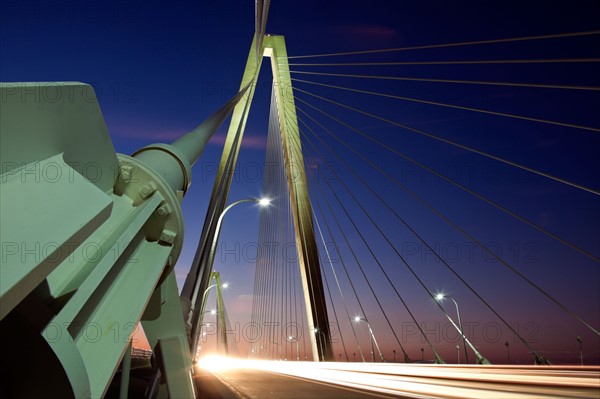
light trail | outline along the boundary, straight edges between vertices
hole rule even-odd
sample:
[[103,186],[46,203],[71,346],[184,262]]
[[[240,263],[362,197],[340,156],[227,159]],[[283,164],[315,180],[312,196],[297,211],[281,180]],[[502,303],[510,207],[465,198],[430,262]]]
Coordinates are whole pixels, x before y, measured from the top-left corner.
[[236,373],[241,373],[245,370],[259,370],[265,372],[265,385],[272,373],[305,379],[316,382],[369,391],[382,394],[416,398],[495,398],[499,399],[548,398],[600,398],[600,366],[494,366],[370,363],[302,362],[246,360],[220,357],[205,357],[197,364],[218,376],[226,376],[229,382],[235,382]]

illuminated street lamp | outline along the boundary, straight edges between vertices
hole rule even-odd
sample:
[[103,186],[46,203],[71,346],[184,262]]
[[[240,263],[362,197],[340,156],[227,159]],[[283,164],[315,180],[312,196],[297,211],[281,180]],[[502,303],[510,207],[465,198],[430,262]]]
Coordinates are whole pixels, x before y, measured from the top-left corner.
[[[468,359],[466,348],[467,343],[474,352],[477,359],[477,363],[482,364],[491,364],[486,358],[482,356],[479,352],[466,337],[463,332],[462,327],[457,326],[455,322],[450,317],[445,311],[444,313],[453,326],[454,326],[462,337],[465,348],[465,354],[467,358],[466,360],[468,364]],[[441,293],[437,293],[434,297],[436,301],[440,302],[446,298],[451,300],[455,304],[457,312],[457,316],[460,324],[460,315],[459,311],[458,304],[454,299],[447,295]]]
[[226,207],[221,213],[217,222],[214,235],[215,238],[211,244],[211,248],[209,254],[208,265],[211,271],[214,263],[214,258],[218,239],[223,219],[226,213],[232,208],[237,205],[241,203],[248,202],[253,202],[258,203],[261,207],[265,207],[271,204],[270,199],[266,198],[248,198],[236,201]]
[[[379,354],[381,361],[384,362],[385,360],[382,353],[381,352],[370,325],[368,321],[365,317],[361,316],[355,316],[353,321],[357,323],[363,321],[367,324],[367,326],[370,334],[372,346],[372,349],[373,349],[373,343],[375,346]],[[374,363],[374,352],[373,350],[371,351],[372,355],[372,359]]]
[[217,240],[219,235],[222,222],[225,215],[230,209],[237,205],[241,203],[247,202],[251,202],[258,203],[262,207],[266,207],[270,205],[271,201],[267,198],[247,198],[236,201],[229,205],[223,210],[218,219],[214,235],[215,239],[212,244],[210,254],[210,264],[212,268],[212,261],[214,261],[214,252],[216,248]]
[[[202,303],[204,303],[208,294],[209,290],[219,285],[215,283],[207,287],[203,294],[202,301]],[[213,315],[217,314],[215,309],[208,311],[204,311],[201,315],[199,322],[199,324],[201,324],[203,319],[203,315],[210,312]],[[188,318],[187,322],[190,326],[192,323],[193,312],[190,312],[189,317],[188,315],[189,319]],[[223,288],[228,288],[228,283],[224,283],[220,286]]]
[[[213,308],[212,310],[203,312],[199,315],[197,322],[195,326],[201,330],[202,328],[203,318],[205,313],[209,313],[213,315],[217,315],[217,311]],[[216,283],[207,287],[203,294],[202,299],[202,303],[204,304],[208,295],[209,290],[220,285]],[[193,340],[192,344],[192,348],[197,347],[199,339],[198,333],[193,333],[192,340]],[[229,287],[229,283],[220,283],[221,288],[225,289]],[[192,324],[192,320],[187,320],[190,325]],[[193,313],[191,313],[189,318],[193,317]],[[207,334],[205,333],[202,335],[204,336]],[[198,329],[194,330],[198,332]],[[218,322],[217,325],[218,328]]]
[[453,298],[447,295],[441,294],[443,293],[438,293],[435,297],[436,301],[441,302],[445,298],[450,299],[455,305],[456,309],[459,328],[459,332],[463,339],[463,346],[465,353],[465,363],[468,364],[469,362],[465,336],[461,320],[458,304]]
[[[251,202],[258,203],[262,207],[266,207],[271,203],[270,199],[266,198],[248,198],[246,199],[242,199],[232,203],[223,210],[220,215],[217,223],[214,235],[215,238],[211,244],[208,261],[208,265],[211,271],[213,267],[215,253],[218,239],[222,222],[225,215],[231,208],[241,203],[247,202]],[[197,299],[198,291],[197,286],[191,300],[191,304],[195,304]],[[205,298],[203,294],[201,305],[203,305]],[[208,287],[204,294],[206,294],[207,290],[215,285]],[[222,288],[227,288],[225,283]]]
[[291,343],[295,341],[296,345],[296,349],[297,361],[299,361],[299,345],[298,341],[299,341],[297,337],[293,336],[288,336],[288,341]]
[[204,310],[203,315],[207,313],[210,313],[210,315],[214,315],[213,316],[217,314],[217,310],[215,309],[210,309],[212,310],[205,311]]
[[[323,349],[322,346],[325,341],[327,341],[327,336],[324,331],[321,331],[318,326],[314,326],[313,328],[312,326],[312,330],[315,335],[310,338],[314,339],[319,348]],[[321,335],[322,339],[322,342],[319,338],[317,334]],[[305,360],[307,360],[307,356],[305,356]],[[334,356],[333,353],[332,356]]]
[[[192,307],[190,310],[188,318],[188,324],[191,329],[192,348],[194,348],[198,340],[198,331],[199,327],[202,323],[203,313],[196,314],[196,305],[199,305],[201,310],[205,308],[206,297],[209,290],[210,289],[216,286],[216,284],[209,286],[204,292],[201,298],[201,302],[197,304],[200,279],[196,280],[193,293],[191,300]],[[231,208],[241,203],[248,202],[253,202],[259,204],[262,208],[267,206],[272,202],[267,198],[249,198],[236,201],[226,207],[221,213],[217,222],[214,234],[214,239],[211,245],[207,263],[207,267],[212,271],[216,248],[222,222],[225,215]],[[225,283],[220,287],[227,288],[229,284]]]
[[[218,284],[216,283],[211,285],[204,291],[202,301],[202,303],[204,303],[208,294],[210,289],[218,286]],[[229,284],[227,283],[222,283],[221,286],[221,288],[225,289],[229,287]],[[210,312],[213,316],[214,315],[216,314],[216,310],[213,309],[213,310],[203,312],[203,314],[206,313]],[[202,322],[202,320],[199,321]]]

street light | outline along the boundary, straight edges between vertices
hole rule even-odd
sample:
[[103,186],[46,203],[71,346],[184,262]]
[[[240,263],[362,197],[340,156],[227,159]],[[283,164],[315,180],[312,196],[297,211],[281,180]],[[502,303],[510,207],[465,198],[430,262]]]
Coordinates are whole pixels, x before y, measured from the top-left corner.
[[[444,311],[444,313],[453,326],[455,327],[463,339],[463,343],[465,347],[465,354],[467,358],[466,360],[468,364],[468,358],[466,348],[467,343],[474,352],[476,357],[479,364],[491,364],[487,359],[483,357],[466,337],[463,332],[461,327],[459,328],[449,315]],[[458,305],[456,301],[451,297],[441,293],[437,293],[434,297],[437,302],[441,302],[445,298],[449,299],[454,302],[457,311],[457,315],[460,325],[460,315]]]
[[457,353],[457,364],[460,364],[460,346],[458,345],[456,345]]
[[[266,207],[271,203],[270,199],[266,198],[249,198],[245,199],[242,199],[232,203],[223,210],[220,215],[217,223],[214,235],[215,238],[211,244],[211,248],[209,254],[208,265],[212,271],[214,261],[214,257],[218,238],[222,222],[225,215],[232,207],[241,203],[248,202],[253,202],[257,203],[262,207]],[[196,303],[198,292],[197,285],[191,300],[192,305]],[[223,288],[227,288],[227,283],[223,284]],[[212,286],[208,287],[212,289]]]
[[384,362],[385,360],[382,353],[381,352],[370,325],[368,321],[365,317],[361,316],[354,316],[354,321],[358,323],[359,322],[363,321],[366,323],[371,337],[372,349],[371,354],[372,352],[372,360],[374,363],[374,358],[373,343],[375,346],[379,354],[381,361]]
[[[219,285],[215,283],[206,288],[206,289],[203,294],[202,301],[202,303],[204,303],[207,295],[208,295],[209,290]],[[216,310],[212,309],[214,310],[206,311],[202,312],[199,322],[199,324],[201,324],[203,319],[203,315],[206,313],[210,312],[212,315],[216,314]],[[193,317],[194,313],[192,308],[192,311],[189,313],[187,323],[191,326],[193,321]],[[223,288],[227,288],[229,284],[225,283],[220,286]]]
[[[215,238],[211,244],[211,248],[209,253],[208,266],[211,271],[213,269],[214,259],[217,243],[223,219],[226,213],[233,207],[241,203],[248,202],[253,202],[258,203],[262,207],[267,207],[270,203],[270,199],[266,198],[249,198],[245,199],[242,199],[232,203],[223,210],[219,217],[215,230],[214,236]],[[196,291],[192,299],[192,303],[195,303],[196,295]],[[225,283],[222,286],[223,288],[227,288],[229,284]],[[202,299],[201,308],[205,300],[204,296]]]
[[210,313],[210,315],[216,315],[217,313],[216,309],[210,309],[212,310],[205,311],[204,310],[203,315],[207,313]]
[[582,367],[583,365],[583,357],[582,344],[582,340],[580,336],[577,336],[576,339],[579,344],[580,356],[580,361]]
[[[215,283],[207,287],[203,294],[201,303],[204,303],[210,289],[215,287],[219,285],[220,284]],[[225,289],[229,287],[229,284],[225,282],[221,284],[221,288]],[[214,309],[210,311],[212,315],[216,314],[216,309],[215,311]],[[188,322],[191,322],[191,318],[193,314],[191,311],[190,315],[190,319],[188,319]],[[203,315],[209,311],[206,311],[201,314]],[[194,296],[194,302],[196,297],[197,296]],[[202,320],[200,320],[201,324]]]
[[[323,345],[328,341],[327,336],[325,332],[320,330],[318,326],[313,326],[312,329],[314,336],[311,336],[311,339],[314,339],[320,351],[323,352]],[[331,353],[332,359],[334,362],[335,360],[334,356],[335,357],[333,353]],[[322,340],[321,340],[317,334],[320,334],[322,338]],[[317,359],[318,360],[313,359],[313,360],[317,361],[321,361]],[[306,355],[305,357],[305,361],[307,359]],[[313,342],[312,340],[311,343]]]
[[[282,344],[278,342],[274,343],[277,345],[278,345],[279,351],[279,361],[286,360],[288,359],[283,357],[283,353]],[[276,357],[276,354],[275,355]]]
[[[202,303],[204,303],[208,294],[210,289],[218,286],[219,284],[216,283],[211,285],[204,291],[202,299]],[[225,289],[229,287],[229,284],[227,283],[222,283],[221,286],[221,288]],[[211,314],[214,315],[217,313],[214,309],[210,311]],[[205,312],[206,314],[208,311],[204,312],[203,311],[202,316]],[[200,323],[202,322],[202,318],[201,317]]]
[[212,270],[217,242],[219,235],[222,222],[225,215],[231,208],[241,203],[248,202],[253,202],[257,203],[262,207],[266,207],[270,205],[271,201],[267,198],[249,198],[236,201],[229,205],[224,209],[220,215],[216,226],[214,235],[215,239],[213,241],[211,245],[211,250],[209,254],[209,265]]
[[466,341],[460,315],[458,304],[453,298],[447,295],[441,294],[443,293],[438,293],[435,297],[436,301],[441,302],[444,298],[448,298],[449,299],[455,304],[457,315],[458,320],[458,324],[460,328],[459,332],[463,339],[463,346],[465,353],[465,363],[467,364],[469,363],[467,350]]
[[270,205],[270,199],[266,198],[262,198],[258,200],[259,205],[264,207]]
[[[251,202],[258,203],[262,208],[267,206],[272,202],[267,198],[249,198],[236,201],[226,207],[221,213],[217,222],[214,234],[214,239],[211,246],[207,263],[207,267],[211,270],[213,269],[214,259],[218,237],[224,216],[233,206],[246,202]],[[191,300],[192,307],[190,310],[188,320],[191,330],[192,348],[194,348],[198,340],[198,327],[202,322],[202,318],[203,314],[197,315],[198,319],[194,324],[194,316],[197,303],[200,280],[198,279],[195,283],[193,294]],[[204,309],[204,306],[208,290],[217,284],[213,284],[204,291],[201,302],[199,303],[200,309]],[[223,283],[221,288],[227,288],[229,284]]]
[[[211,315],[215,315],[218,313],[214,308],[209,311],[202,312],[199,316],[198,321],[198,325],[201,326],[203,321],[204,314],[210,312]],[[218,286],[220,284],[216,283],[206,288],[203,294],[202,299],[202,303],[205,303],[207,295],[211,289]],[[199,338],[198,334],[194,334],[192,337],[193,342],[192,343],[192,348],[196,348],[198,344]],[[221,288],[225,289],[229,287],[229,283],[222,283]],[[190,318],[188,321],[191,325],[193,321],[191,320],[193,313],[190,313]],[[207,333],[202,334],[205,336]],[[218,322],[217,325],[218,327]]]
[[296,344],[296,349],[297,361],[299,361],[299,345],[298,341],[299,341],[297,337],[293,336],[288,336],[288,340],[291,344],[292,343],[294,339]]

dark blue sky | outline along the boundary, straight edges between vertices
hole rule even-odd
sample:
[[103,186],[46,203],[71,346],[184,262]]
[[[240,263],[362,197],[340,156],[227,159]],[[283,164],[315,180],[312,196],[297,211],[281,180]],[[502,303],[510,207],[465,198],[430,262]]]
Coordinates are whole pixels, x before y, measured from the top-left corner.
[[[128,154],[151,142],[171,141],[200,122],[237,91],[254,29],[254,1],[134,2],[10,1],[2,2],[0,32],[0,80],[5,81],[79,81],[93,84],[117,152]],[[289,56],[597,30],[600,7],[596,1],[494,1],[408,1],[330,2],[273,0],[266,32],[285,35]],[[299,107],[332,129],[344,139],[483,242],[496,244],[513,264],[596,327],[600,326],[599,265],[541,234],[377,147],[298,102]],[[298,97],[437,170],[600,257],[600,204],[598,197],[505,166],[297,93]],[[423,105],[298,83],[299,88],[599,190],[599,133]],[[511,323],[533,325],[535,346],[551,357],[573,362],[576,356],[575,336],[583,335],[589,358],[599,362],[600,341],[557,308],[479,251],[470,256],[466,240],[321,130],[319,136],[350,162],[423,236],[449,258]],[[589,91],[381,81],[297,74],[295,78],[348,87],[517,114],[600,128],[598,91]],[[290,67],[297,71],[589,86],[600,86],[597,63],[579,64],[357,67]],[[359,56],[289,60],[293,62],[437,61],[503,59],[599,58],[600,40],[597,36]],[[498,321],[431,256],[423,255],[422,245],[392,218],[321,145],[321,156],[308,156],[317,165],[334,164],[342,180],[356,191],[383,230],[391,236],[432,289],[444,290],[460,301],[466,318],[482,325]],[[225,257],[226,263],[215,265],[236,288],[227,294],[231,317],[243,321],[248,311],[254,273],[251,256],[244,257],[244,245],[257,240],[258,213],[237,207],[223,225],[222,241],[232,248],[239,244],[239,259]],[[271,69],[264,63],[230,197],[231,201],[260,194],[270,92]],[[184,277],[200,232],[224,135],[223,127],[194,169],[193,184],[184,202],[187,243],[177,268],[180,283]],[[431,328],[444,320],[357,209],[349,206],[417,314]],[[503,342],[511,338],[506,328],[496,342],[478,331],[480,349],[503,360]],[[388,353],[395,346],[375,310],[371,319]],[[380,293],[395,310],[394,297],[374,270],[373,277]],[[454,357],[454,345],[440,338],[441,353]],[[422,343],[407,335],[406,341],[415,358]],[[407,314],[398,309],[393,315],[402,331]],[[351,241],[372,265],[357,235]],[[515,343],[515,356],[528,361],[527,352]],[[338,193],[351,205],[339,182],[331,183]],[[372,299],[366,299],[368,309],[375,309]]]

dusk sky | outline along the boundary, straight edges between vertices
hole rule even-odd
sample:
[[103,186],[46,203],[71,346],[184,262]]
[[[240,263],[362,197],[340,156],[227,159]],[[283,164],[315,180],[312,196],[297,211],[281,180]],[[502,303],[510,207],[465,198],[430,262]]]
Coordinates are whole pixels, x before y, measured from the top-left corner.
[[[600,329],[600,196],[523,171],[313,97],[308,92],[599,191],[600,34],[585,36],[333,57],[290,58],[293,79],[529,117],[577,126],[564,126],[484,114],[295,81],[299,117],[327,144],[321,144],[305,125],[299,125],[317,149],[303,141],[306,161],[312,166],[309,184],[312,201],[336,201],[319,172],[331,177],[330,184],[346,206],[404,298],[442,356],[449,361],[456,359],[457,336],[442,314],[346,192],[345,183],[432,291],[448,293],[459,302],[469,338],[491,362],[506,362],[505,342],[509,342],[512,361],[530,363],[533,358],[511,333],[445,266],[356,179],[326,146],[350,164],[451,266],[544,356],[558,363],[578,363],[579,347],[575,337],[582,336],[586,364],[600,363],[600,338],[516,276],[321,128],[306,113],[485,245],[591,325]],[[78,81],[93,84],[117,153],[129,154],[150,143],[172,141],[192,129],[237,92],[254,32],[254,1],[7,1],[0,6],[0,79],[4,82]],[[591,31],[600,29],[600,4],[596,1],[374,1],[365,2],[272,0],[266,33],[285,35],[289,56],[359,51]],[[260,210],[245,204],[232,209],[223,226],[215,268],[231,286],[224,293],[229,319],[242,325],[250,320]],[[261,196],[272,78],[269,62],[264,60],[228,201]],[[185,218],[185,245],[176,269],[180,289],[196,249],[228,124],[224,124],[193,169],[192,184],[182,204]],[[333,207],[353,248],[359,255],[403,345],[411,357],[420,361],[423,344],[406,312],[341,209]],[[342,235],[335,233],[325,241],[336,242],[359,292],[385,356],[390,359],[398,346],[357,269]],[[584,250],[588,257],[421,169],[328,118],[310,105],[331,115]],[[296,64],[523,60],[596,59],[592,62],[567,62],[439,65],[292,65]],[[322,74],[338,74],[587,87],[579,89],[429,82],[332,76]],[[369,347],[369,337],[361,326],[361,345]],[[334,224],[333,216],[316,212],[318,217]],[[332,291],[336,309],[342,309],[339,297]],[[245,354],[249,346],[241,341],[239,352]],[[444,306],[452,317],[455,311],[447,301]],[[349,336],[351,330],[341,322],[343,334]],[[330,265],[322,265],[331,281]],[[340,344],[334,344],[335,354],[342,353]],[[426,348],[424,358],[433,358]],[[348,303],[355,314],[358,306]]]

